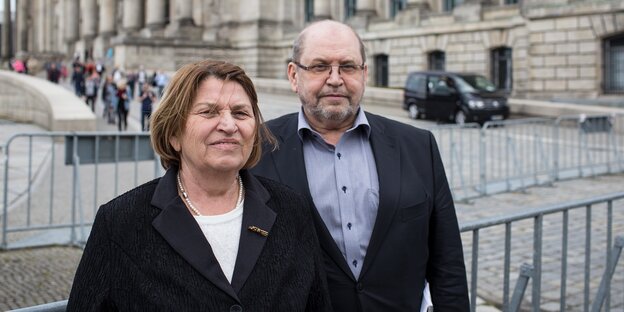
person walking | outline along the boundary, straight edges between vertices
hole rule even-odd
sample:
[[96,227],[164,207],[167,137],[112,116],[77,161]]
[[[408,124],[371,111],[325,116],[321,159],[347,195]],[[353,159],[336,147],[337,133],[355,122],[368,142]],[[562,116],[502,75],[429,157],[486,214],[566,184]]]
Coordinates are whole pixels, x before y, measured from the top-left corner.
[[81,98],[84,96],[85,81],[85,77],[84,73],[83,68],[82,66],[74,66],[74,71],[72,75],[71,81],[73,85],[75,93],[75,95]]
[[128,89],[125,80],[122,79],[117,85],[116,98],[117,96],[117,119],[118,131],[126,131],[128,125],[127,121],[130,105],[131,98],[130,98]]
[[97,93],[99,84],[99,77],[96,71],[92,71],[92,73],[86,78],[85,83],[85,90],[86,104],[91,108],[94,113],[95,107],[97,97]]
[[139,99],[141,103],[141,127],[142,131],[149,131],[149,124],[154,102],[156,101],[156,97],[154,93],[151,89],[151,85],[144,83],[142,87],[141,93]]
[[48,65],[47,72],[47,77],[48,81],[59,84],[58,83],[61,76],[61,72],[57,66],[57,64],[55,61],[51,61]]
[[308,197],[313,203],[315,224],[324,256],[329,288],[334,311],[419,311],[422,307],[424,290],[428,280],[434,311],[470,311],[461,237],[452,197],[436,142],[431,132],[366,112],[361,108],[368,72],[364,43],[353,29],[339,22],[326,20],[310,24],[298,36],[293,44],[292,59],[288,64],[287,74],[292,90],[297,93],[301,102],[301,111],[266,122],[269,128],[278,139],[279,149],[265,153],[252,173],[284,183]]

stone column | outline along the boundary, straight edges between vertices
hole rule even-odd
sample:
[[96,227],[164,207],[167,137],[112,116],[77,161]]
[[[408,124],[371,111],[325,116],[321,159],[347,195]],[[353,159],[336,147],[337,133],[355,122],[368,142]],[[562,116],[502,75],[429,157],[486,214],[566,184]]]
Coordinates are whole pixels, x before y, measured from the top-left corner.
[[315,0],[314,3],[314,19],[318,20],[329,19],[331,16],[330,3],[331,5],[330,0]]
[[174,18],[176,23],[181,26],[193,25],[193,2],[189,0],[174,0],[174,10],[175,16]]
[[64,15],[63,17],[65,21],[65,34],[64,38],[66,43],[71,43],[75,42],[78,38],[79,34],[79,0],[64,0]]
[[90,39],[94,38],[97,34],[97,5],[96,0],[81,0],[80,3],[81,17],[82,15],[81,26],[81,34],[84,39]]
[[159,29],[164,27],[165,23],[166,9],[164,0],[146,0],[146,26],[151,29]]
[[11,43],[11,2],[8,0],[4,0],[4,11],[2,29],[2,56],[3,60],[8,60],[11,56],[12,58]]
[[18,0],[16,4],[17,8],[16,24],[17,30],[16,51],[28,51],[28,34],[29,12],[30,0]]
[[117,23],[116,19],[117,13],[117,0],[101,0],[100,4],[99,17],[99,36],[110,36],[116,34],[116,27]]
[[140,29],[143,27],[144,5],[143,6],[144,0],[124,0],[123,5],[123,29],[127,31],[135,31]]

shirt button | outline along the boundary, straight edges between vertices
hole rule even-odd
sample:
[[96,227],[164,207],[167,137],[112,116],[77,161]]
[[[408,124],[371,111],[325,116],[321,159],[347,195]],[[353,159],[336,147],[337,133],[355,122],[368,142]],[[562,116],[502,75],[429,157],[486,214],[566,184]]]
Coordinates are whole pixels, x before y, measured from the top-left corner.
[[353,263],[354,267],[357,267],[358,261],[357,260],[353,260],[352,265]]
[[348,224],[347,222],[347,226],[350,231],[352,227],[352,223],[349,222]]
[[232,305],[230,308],[230,312],[242,312],[243,310],[243,308],[239,305]]
[[363,287],[362,283],[358,283],[357,282],[356,287],[357,292],[361,292],[360,293],[363,291]]

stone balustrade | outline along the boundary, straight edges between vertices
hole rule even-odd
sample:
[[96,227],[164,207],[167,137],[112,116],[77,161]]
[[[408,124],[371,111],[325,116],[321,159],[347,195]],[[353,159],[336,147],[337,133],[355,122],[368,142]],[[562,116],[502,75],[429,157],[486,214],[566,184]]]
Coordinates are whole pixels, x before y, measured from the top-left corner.
[[70,91],[61,86],[36,77],[0,70],[0,118],[25,123],[33,123],[51,131],[96,131],[96,116],[84,102]]

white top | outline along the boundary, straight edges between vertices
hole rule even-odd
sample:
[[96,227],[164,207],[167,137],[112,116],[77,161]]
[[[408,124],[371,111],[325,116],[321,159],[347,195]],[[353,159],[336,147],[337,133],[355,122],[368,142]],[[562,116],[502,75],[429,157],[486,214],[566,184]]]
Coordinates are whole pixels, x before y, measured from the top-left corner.
[[223,272],[230,283],[232,279],[235,264],[237,256],[241,231],[244,201],[239,204],[231,211],[221,215],[205,216],[194,216],[209,243],[216,258]]

